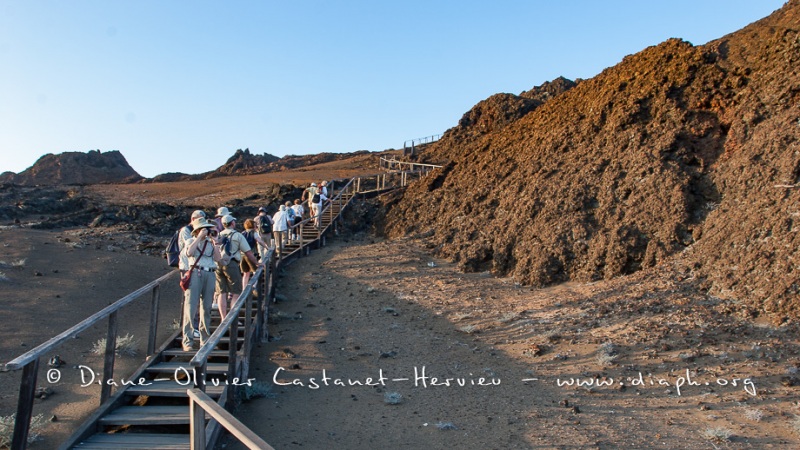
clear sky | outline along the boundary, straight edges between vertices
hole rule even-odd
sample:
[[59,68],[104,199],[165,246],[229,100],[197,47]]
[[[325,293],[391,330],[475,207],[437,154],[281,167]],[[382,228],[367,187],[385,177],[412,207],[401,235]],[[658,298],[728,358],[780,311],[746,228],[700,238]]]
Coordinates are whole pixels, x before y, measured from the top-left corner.
[[0,171],[22,172],[46,153],[120,150],[134,169],[147,178],[166,172],[200,173],[218,168],[239,148],[259,154],[283,155],[402,148],[405,140],[443,133],[476,103],[498,92],[518,93],[556,78],[591,78],[628,55],[675,36],[699,45],[731,33],[783,6],[784,0],[679,0],[661,1],[623,0],[555,2],[531,0],[276,1],[56,0],[0,0]]

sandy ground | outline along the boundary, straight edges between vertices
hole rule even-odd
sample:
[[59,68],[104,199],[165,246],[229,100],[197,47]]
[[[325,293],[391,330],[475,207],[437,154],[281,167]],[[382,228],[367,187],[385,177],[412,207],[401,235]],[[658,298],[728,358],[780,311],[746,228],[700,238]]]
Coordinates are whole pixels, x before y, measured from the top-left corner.
[[[268,396],[241,403],[235,415],[277,449],[298,448],[565,448],[800,448],[797,390],[800,360],[796,325],[778,326],[725,314],[729,303],[691,291],[686,276],[668,267],[606,282],[562,285],[539,291],[482,273],[464,274],[447,262],[433,259],[413,240],[382,241],[361,233],[329,239],[327,246],[285,267],[279,283],[280,302],[273,307],[270,342],[257,346],[251,360],[251,377],[270,389]],[[0,233],[6,279],[0,283],[3,313],[0,348],[5,363],[167,271],[162,260],[126,251],[129,238],[84,230],[41,231],[4,228]],[[45,417],[44,437],[30,448],[54,448],[97,405],[98,387],[81,388],[77,366],[102,367],[90,348],[105,332],[105,322],[57,352],[66,362],[59,383],[46,383],[47,361],[43,361],[38,385],[50,387],[54,394],[36,403],[36,413]],[[14,413],[20,372],[1,373],[0,415]],[[145,312],[135,307],[124,313],[122,333],[144,338]],[[159,333],[164,336],[180,305],[165,292]],[[117,375],[123,376],[139,365],[147,341],[141,338],[139,358],[119,358]],[[226,448],[243,448],[228,439]]]
[[[0,231],[1,258],[0,309],[3,325],[0,329],[0,362],[5,363],[45,342],[126,295],[168,272],[164,260],[127,250],[137,247],[132,236],[122,236],[100,230],[60,230],[55,232],[3,227]],[[42,439],[32,444],[29,448],[42,449],[55,448],[74,431],[99,404],[100,387],[91,383],[92,372],[102,372],[104,357],[93,352],[96,342],[106,337],[108,321],[103,319],[97,324],[40,359],[37,387],[48,389],[49,396],[35,400],[34,415],[42,415]],[[132,373],[145,359],[151,295],[148,293],[119,312],[118,336],[132,336],[136,356],[120,356],[116,358],[114,379],[120,379]],[[0,372],[0,415],[6,417],[16,413],[21,371]],[[179,314],[178,288],[166,286],[161,295],[158,335],[159,343],[167,337],[172,322]],[[55,369],[48,366],[48,360],[57,355],[64,361],[64,365]]]
[[509,279],[496,279],[485,273],[463,274],[446,262],[432,259],[411,240],[379,241],[360,235],[331,241],[329,246],[287,267],[279,285],[283,299],[273,311],[272,342],[259,347],[253,357],[252,376],[267,384],[277,383],[266,398],[245,402],[237,411],[238,417],[276,448],[797,448],[800,444],[796,379],[798,360],[797,330],[725,317],[723,301],[692,294],[679,275],[666,268],[609,282],[564,285],[542,290],[521,287]]

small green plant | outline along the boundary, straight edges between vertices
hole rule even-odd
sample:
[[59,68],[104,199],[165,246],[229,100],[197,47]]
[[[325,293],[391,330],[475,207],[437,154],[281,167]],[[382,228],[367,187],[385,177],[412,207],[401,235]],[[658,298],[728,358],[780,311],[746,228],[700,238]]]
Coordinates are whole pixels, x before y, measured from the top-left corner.
[[[11,414],[13,415],[0,417],[0,448],[10,448],[13,436],[16,414]],[[39,439],[45,425],[44,415],[40,414],[31,418],[27,443],[32,443]]]
[[[138,351],[138,342],[133,335],[127,334],[125,336],[117,337],[115,348],[115,354],[123,356],[135,356]],[[97,355],[102,355],[105,353],[106,345],[106,339],[102,338],[95,343],[93,347],[92,352]]]

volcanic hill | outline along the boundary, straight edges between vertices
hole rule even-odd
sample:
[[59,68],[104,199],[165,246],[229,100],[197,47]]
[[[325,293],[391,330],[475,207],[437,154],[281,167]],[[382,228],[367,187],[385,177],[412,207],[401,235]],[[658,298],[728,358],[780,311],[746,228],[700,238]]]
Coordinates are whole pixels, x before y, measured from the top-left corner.
[[675,38],[632,55],[593,78],[575,83],[561,78],[520,95],[498,94],[478,104],[420,156],[421,161],[445,165],[423,182],[412,185],[388,212],[386,233],[391,237],[412,234],[422,238],[437,254],[457,262],[465,270],[508,275],[523,283],[541,286],[572,280],[585,282],[628,274],[652,267],[674,270],[712,295],[738,301],[741,310],[755,315],[764,310],[773,317],[800,316],[800,260],[797,249],[800,244],[800,108],[800,1],[792,0],[772,15],[702,47]]

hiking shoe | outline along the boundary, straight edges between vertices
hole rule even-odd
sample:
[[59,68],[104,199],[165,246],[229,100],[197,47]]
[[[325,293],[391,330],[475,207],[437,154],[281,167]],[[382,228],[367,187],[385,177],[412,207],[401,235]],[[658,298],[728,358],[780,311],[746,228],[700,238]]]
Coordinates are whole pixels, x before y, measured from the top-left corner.
[[201,335],[199,331],[198,330],[194,330],[193,333],[193,337],[196,339],[200,339],[201,337]]

